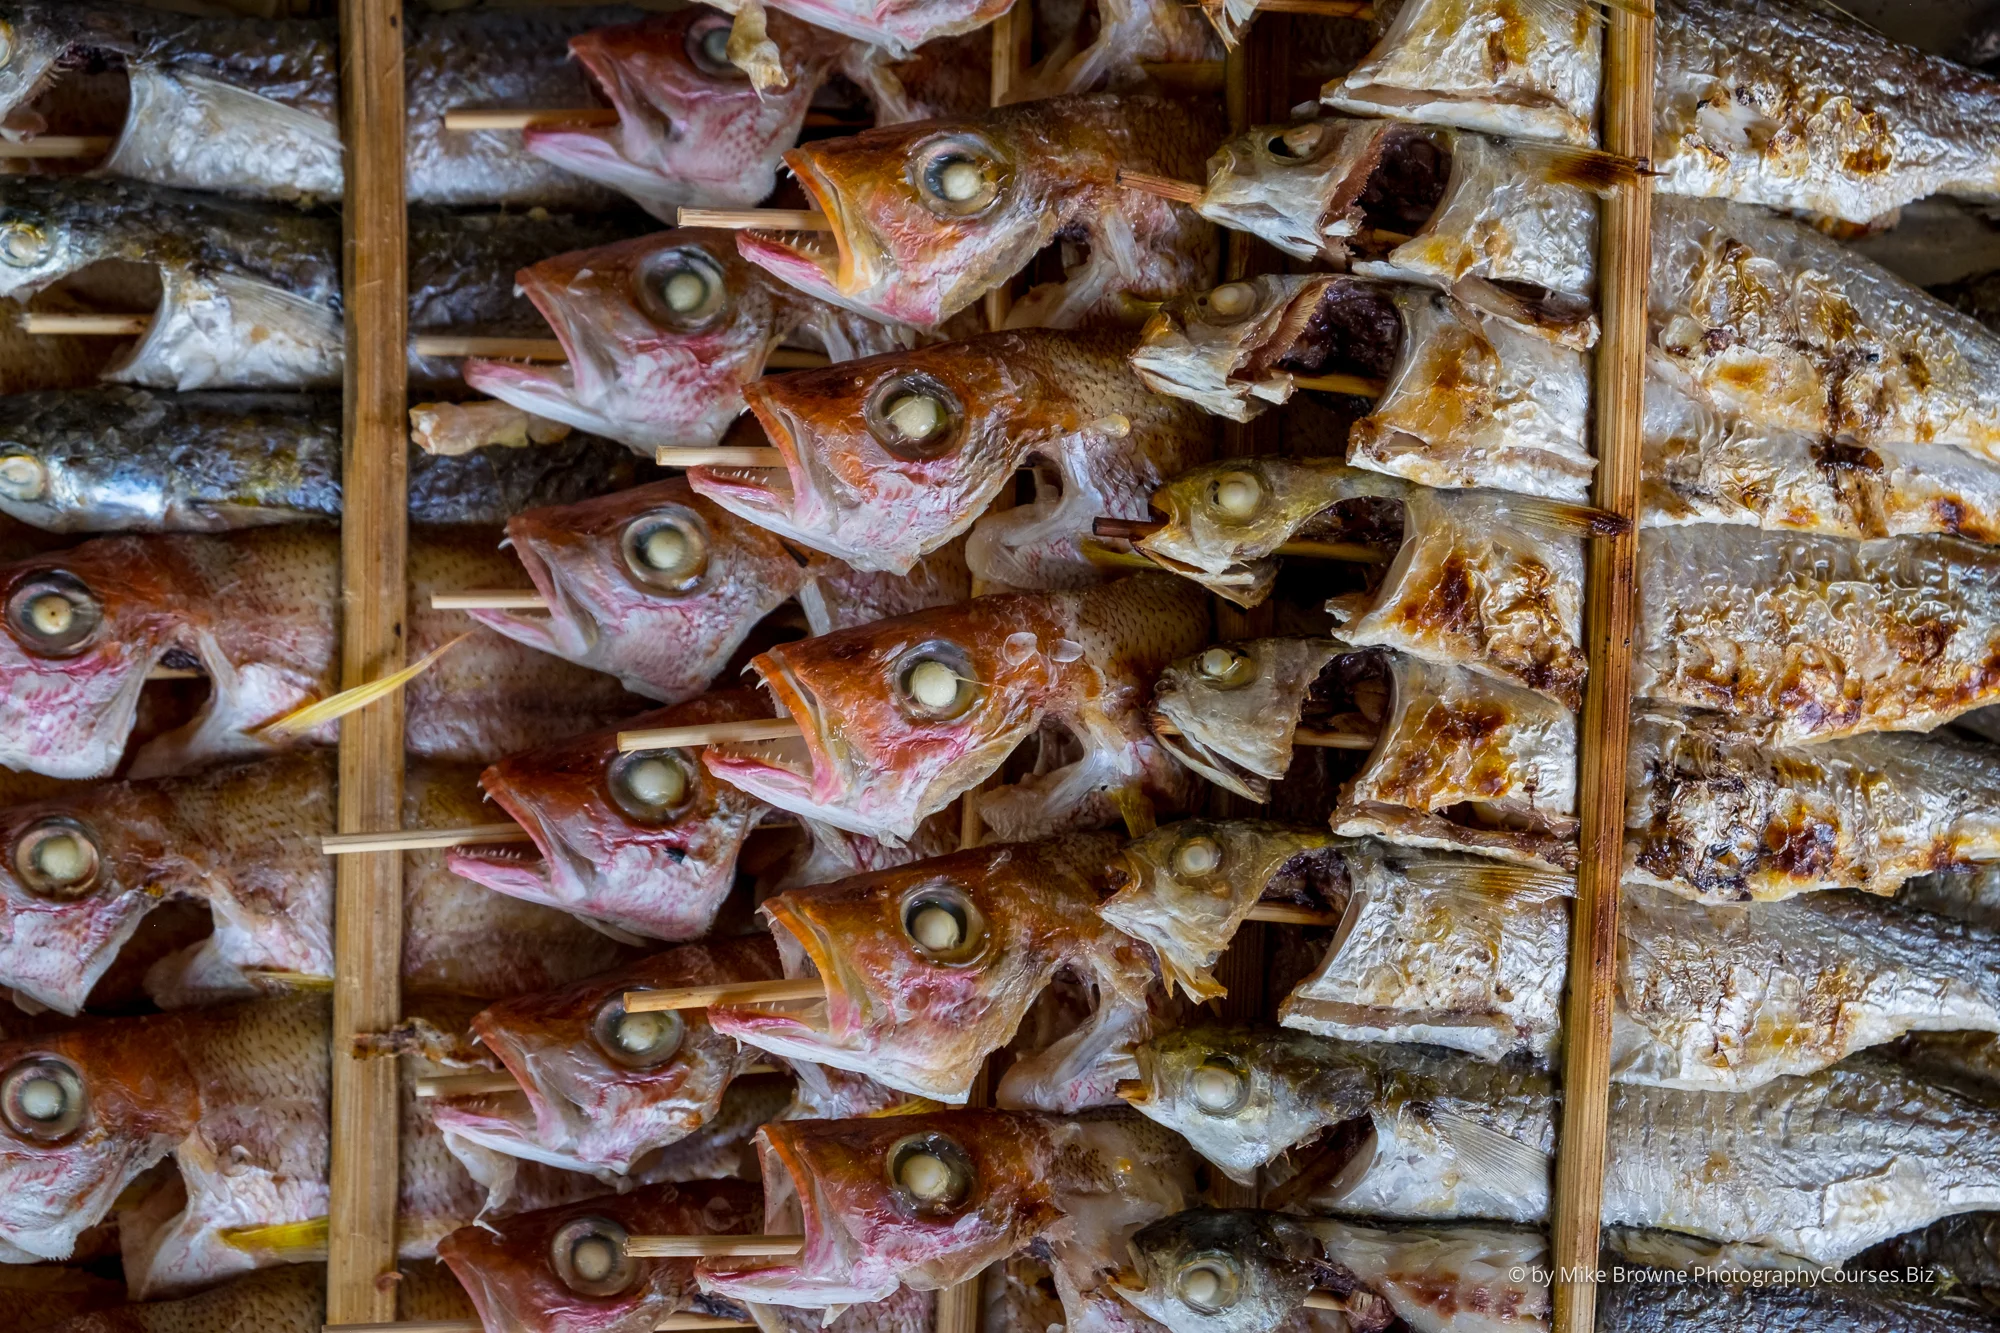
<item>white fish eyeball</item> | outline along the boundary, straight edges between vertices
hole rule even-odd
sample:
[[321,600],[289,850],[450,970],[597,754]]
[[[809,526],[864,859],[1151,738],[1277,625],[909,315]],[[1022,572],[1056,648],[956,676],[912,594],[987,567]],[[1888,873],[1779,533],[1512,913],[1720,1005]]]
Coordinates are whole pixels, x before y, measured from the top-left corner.
[[1175,1285],[1176,1293],[1185,1304],[1202,1313],[1213,1314],[1229,1308],[1238,1298],[1240,1282],[1235,1262],[1226,1255],[1206,1255],[1186,1263],[1177,1275]]
[[1246,1072],[1224,1057],[1210,1057],[1189,1074],[1187,1082],[1188,1093],[1198,1108],[1211,1115],[1228,1116],[1240,1111],[1248,1100],[1249,1082]]
[[684,797],[687,787],[686,774],[678,763],[662,758],[648,758],[632,765],[626,776],[626,781],[634,796],[650,806],[675,806]]
[[901,915],[904,932],[917,951],[932,963],[948,966],[962,966],[978,961],[985,953],[986,925],[982,913],[962,889],[949,884],[932,884],[917,891],[904,902]]
[[971,1160],[959,1144],[943,1134],[932,1133],[911,1135],[892,1144],[886,1158],[888,1184],[918,1210],[935,1213],[950,1211],[963,1203],[971,1195],[975,1181]]
[[75,620],[75,608],[67,598],[55,593],[49,593],[36,598],[30,602],[28,609],[29,622],[36,631],[44,636],[53,637],[63,634],[72,628]]
[[1222,860],[1221,848],[1213,839],[1203,836],[1187,838],[1177,846],[1173,855],[1172,869],[1177,876],[1202,877],[1213,873],[1220,867]]
[[659,326],[676,332],[696,333],[713,325],[728,305],[728,290],[723,269],[712,256],[698,246],[682,246],[646,258],[633,275],[635,301],[644,315]]
[[891,400],[885,410],[885,416],[891,426],[908,441],[921,442],[936,434],[948,419],[948,413],[944,405],[935,397],[927,394],[906,394]]
[[551,1240],[550,1262],[566,1286],[580,1295],[602,1297],[617,1295],[629,1288],[639,1275],[638,1264],[626,1254],[627,1231],[616,1223],[602,1217],[584,1217],[565,1224]]
[[1200,671],[1203,675],[1213,678],[1221,678],[1230,674],[1238,659],[1238,655],[1225,648],[1213,647],[1202,653],[1198,661]]
[[947,952],[957,949],[963,942],[964,926],[955,915],[939,905],[931,904],[924,907],[912,917],[911,935],[925,949],[935,952]]
[[969,161],[960,159],[947,163],[939,173],[940,191],[944,198],[955,203],[962,203],[973,199],[981,190],[984,184],[983,173],[977,165]]
[[910,674],[910,692],[918,702],[931,709],[945,709],[956,700],[960,683],[956,673],[942,661],[930,660],[919,663]]
[[1238,472],[1223,476],[1213,484],[1212,499],[1215,506],[1225,516],[1236,519],[1245,519],[1255,514],[1262,505],[1264,497],[1263,486],[1260,480],[1251,474]]
[[717,65],[729,65],[729,53],[730,27],[718,24],[705,32],[700,36],[701,50],[711,63]]
[[53,245],[48,235],[42,228],[24,222],[11,222],[0,228],[0,261],[12,267],[26,268],[42,263],[48,258]]
[[0,1077],[0,1115],[15,1134],[40,1143],[54,1143],[66,1138],[81,1125],[87,1105],[81,1076],[65,1061],[47,1056],[22,1060]]
[[626,565],[631,574],[647,591],[676,595],[696,590],[708,566],[709,546],[705,526],[693,512],[673,505],[639,517],[628,524],[621,540]]
[[0,492],[15,500],[28,501],[40,498],[47,489],[48,474],[45,465],[32,455],[16,454],[0,459]]
[[1206,302],[1213,313],[1225,319],[1237,319],[1251,312],[1257,301],[1256,289],[1252,284],[1245,282],[1235,282],[1216,287],[1209,294]]
[[979,683],[963,653],[953,645],[942,643],[923,647],[908,656],[894,677],[905,714],[913,720],[933,722],[950,721],[963,716],[972,708],[980,695]]
[[39,897],[65,901],[78,899],[94,887],[101,861],[95,836],[80,823],[65,817],[48,817],[29,826],[20,837],[13,852],[16,875],[29,892]]
[[963,133],[946,136],[921,148],[911,162],[910,183],[916,187],[919,199],[932,213],[949,218],[970,218],[983,212],[1000,198],[1008,175],[1002,158],[976,134]]
[[900,1178],[905,1188],[915,1197],[928,1202],[942,1197],[950,1190],[951,1180],[949,1167],[938,1157],[929,1153],[919,1152],[906,1157],[900,1169]]
[[664,291],[668,306],[677,313],[687,314],[699,309],[707,298],[708,284],[702,276],[689,270],[672,274],[666,281]]
[[624,1009],[621,993],[600,1007],[593,1026],[599,1045],[608,1057],[621,1066],[639,1069],[654,1067],[670,1060],[680,1049],[686,1033],[685,1020],[678,1011],[630,1012]]
[[33,653],[59,657],[84,651],[93,640],[102,620],[101,608],[89,590],[80,580],[60,571],[50,571],[20,582],[8,597],[6,613],[8,625],[21,645]]
[[1319,145],[1324,135],[1324,127],[1317,123],[1291,127],[1272,142],[1271,148],[1275,155],[1294,158],[1305,158],[1310,156]]

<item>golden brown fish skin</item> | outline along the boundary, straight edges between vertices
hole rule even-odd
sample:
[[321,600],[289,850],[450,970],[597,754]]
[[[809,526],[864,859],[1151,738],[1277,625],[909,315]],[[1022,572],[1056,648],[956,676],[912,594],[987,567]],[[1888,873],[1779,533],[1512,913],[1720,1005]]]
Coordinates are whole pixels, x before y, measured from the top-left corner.
[[1762,740],[1790,746],[1884,730],[1927,730],[2000,698],[2000,552],[1951,537],[1925,536],[1854,543],[1831,537],[1765,533],[1735,525],[1646,529],[1640,535],[1640,608],[1634,687],[1642,700],[1729,713]]
[[[995,1096],[1004,1107],[1052,1082],[1065,1101],[1092,1099],[1093,1077],[1072,1069],[1072,1052],[1092,1071],[1092,1044],[1105,1024],[1143,1023],[1156,973],[1151,951],[1109,925],[1097,910],[1121,841],[1113,834],[1078,834],[1027,843],[993,844],[827,885],[789,890],[766,901],[762,909],[785,955],[787,975],[819,976],[826,984],[825,1005],[802,1012],[736,1005],[709,1011],[717,1030],[780,1056],[852,1070],[894,1088],[945,1102],[963,1102],[988,1055],[1006,1043],[1059,969],[1089,976],[1097,987],[1098,1011],[1084,1031],[1012,1067]],[[956,939],[942,947],[926,940],[938,917],[951,920]]]
[[[1009,317],[1013,327],[1135,322],[1129,302],[1162,300],[1212,272],[1217,252],[1213,227],[1174,204],[1116,186],[1118,169],[1194,179],[1221,128],[1177,103],[1149,96],[1085,95],[1022,103],[975,117],[934,120],[805,145],[785,158],[813,200],[834,221],[838,258],[825,254],[816,238],[786,240],[776,233],[744,231],[737,242],[743,255],[808,293],[882,319],[932,328],[1008,279],[1060,233],[1081,233],[1089,243],[1093,261],[1063,284],[1028,292]],[[944,196],[941,172],[954,162],[979,174],[975,192],[956,203]],[[956,174],[954,188],[975,188]]]
[[[1078,763],[981,795],[980,815],[996,839],[1020,839],[1103,823],[1137,795],[1178,810],[1190,796],[1190,778],[1162,751],[1144,723],[1143,707],[1159,668],[1207,639],[1207,605],[1190,583],[1143,574],[1079,593],[997,594],[785,645],[753,659],[751,666],[803,730],[803,742],[717,744],[703,751],[703,760],[717,777],[783,809],[871,836],[908,840],[924,819],[993,773],[1018,744],[1048,719],[1068,727],[1086,749]],[[920,671],[930,692],[949,686],[953,697],[931,705],[917,695]]]
[[[1082,548],[1095,517],[1144,518],[1147,495],[1167,478],[1208,459],[1216,432],[1196,408],[1151,393],[1126,364],[1134,339],[1125,332],[1011,331],[762,379],[748,390],[751,409],[784,459],[785,484],[773,485],[771,469],[693,468],[688,477],[696,491],[741,516],[863,569],[899,572],[969,529],[968,561],[981,584],[1030,589],[1083,586],[1102,579]],[[1029,459],[1038,459],[1061,473],[1060,492],[1004,513],[981,517]],[[908,396],[939,406],[944,424],[913,439],[885,415],[892,404]]]
[[582,1273],[573,1257],[580,1247],[609,1244],[615,1251],[629,1235],[721,1235],[758,1233],[762,1217],[762,1191],[754,1181],[721,1180],[694,1183],[650,1185],[619,1194],[461,1228],[439,1241],[438,1254],[468,1292],[487,1333],[650,1333],[661,1316],[683,1312],[741,1318],[741,1308],[702,1295],[695,1286],[695,1260],[633,1260],[616,1255],[602,1278]]

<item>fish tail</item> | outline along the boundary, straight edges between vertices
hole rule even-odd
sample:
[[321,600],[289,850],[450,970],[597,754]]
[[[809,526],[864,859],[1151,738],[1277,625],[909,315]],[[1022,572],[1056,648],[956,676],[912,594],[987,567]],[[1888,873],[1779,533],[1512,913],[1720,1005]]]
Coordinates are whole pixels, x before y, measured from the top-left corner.
[[1649,173],[1633,159],[1597,150],[1552,144],[1522,145],[1538,160],[1543,177],[1551,183],[1581,188],[1601,195],[1623,186],[1636,184]]
[[1511,519],[1566,535],[1581,537],[1613,537],[1625,534],[1631,527],[1631,521],[1609,511],[1583,505],[1524,495],[1508,495],[1505,509]]
[[1405,874],[1412,881],[1479,893],[1496,897],[1545,899],[1573,896],[1575,888],[1573,877],[1553,872],[1497,862],[1485,866],[1439,861],[1422,863],[1409,867]]

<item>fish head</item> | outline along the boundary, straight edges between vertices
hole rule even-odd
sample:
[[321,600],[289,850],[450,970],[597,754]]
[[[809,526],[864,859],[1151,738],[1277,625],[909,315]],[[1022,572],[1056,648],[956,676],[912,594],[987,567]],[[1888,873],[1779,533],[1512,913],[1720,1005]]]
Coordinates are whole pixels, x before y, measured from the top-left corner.
[[671,219],[673,206],[747,207],[771,193],[783,152],[795,142],[811,100],[846,45],[845,40],[779,13],[765,12],[757,79],[732,60],[732,17],[714,8],[694,6],[592,29],[569,39],[570,52],[618,112],[618,124],[608,127],[553,126],[527,129],[521,143],[530,154],[623,191],[660,216]]
[[1258,1168],[1329,1127],[1370,1115],[1379,1079],[1364,1055],[1305,1034],[1286,1030],[1204,1024],[1160,1034],[1136,1047],[1140,1078],[1120,1085],[1119,1095],[1150,1119],[1184,1136],[1202,1155],[1239,1181],[1251,1181]]
[[1290,766],[1301,709],[1324,667],[1340,653],[1340,644],[1328,639],[1275,638],[1214,645],[1169,665],[1159,678],[1153,702],[1154,728],[1164,746],[1188,767],[1249,800],[1268,801],[1271,783],[1283,777]]
[[703,692],[757,621],[797,593],[805,579],[800,565],[776,537],[695,494],[682,478],[673,478],[573,504],[526,510],[508,522],[508,540],[546,603],[546,613],[480,610],[468,614],[515,640],[583,666],[615,675],[633,692],[674,703]]
[[1066,634],[1069,601],[1063,594],[988,596],[783,645],[755,658],[749,665],[802,729],[799,739],[710,745],[703,760],[717,777],[777,807],[854,832],[903,840],[913,837],[921,821],[988,776],[1039,723],[1083,651]]
[[796,321],[804,302],[737,255],[731,233],[680,228],[550,258],[518,271],[514,281],[550,326],[565,352],[561,366],[485,361],[467,363],[467,385],[521,408],[643,448],[660,445],[704,446],[716,443],[743,408],[743,388],[760,374],[769,351]]
[[1117,1294],[1173,1333],[1262,1333],[1287,1326],[1315,1285],[1321,1247],[1312,1232],[1297,1220],[1274,1211],[1191,1209],[1154,1222],[1135,1233],[1129,1243],[1136,1276],[1116,1283]]
[[1202,1002],[1226,993],[1209,973],[1252,908],[1270,891],[1339,910],[1346,904],[1338,841],[1328,831],[1253,820],[1191,820],[1165,825],[1125,845],[1112,871],[1122,885],[1100,908],[1101,917],[1117,929],[1151,946],[1160,958],[1163,972]]
[[107,1217],[120,1190],[194,1131],[201,1112],[200,1092],[176,1040],[162,1038],[179,1022],[172,1016],[161,1019],[112,1018],[43,1037],[0,1042],[0,1246],[47,1258],[67,1258],[78,1233]]
[[744,231],[737,240],[744,257],[806,293],[878,318],[932,329],[1026,265],[1053,229],[1047,213],[1060,179],[1024,139],[1008,132],[1006,117],[962,117],[875,128],[854,136],[803,145],[787,153],[784,160],[830,225],[831,231],[803,233]]
[[782,1261],[709,1260],[701,1266],[705,1290],[760,1303],[830,1305],[882,1299],[902,1283],[921,1291],[950,1287],[1027,1244],[1063,1218],[1055,1178],[1066,1127],[1031,1114],[991,1111],[961,1111],[837,1120],[774,1122],[758,1132],[766,1195],[766,1231],[798,1230],[805,1240],[799,1256]]
[[[606,729],[507,757],[485,769],[479,780],[486,794],[529,834],[536,856],[524,855],[518,844],[474,844],[451,849],[451,872],[499,892],[571,911],[641,935],[667,940],[696,938],[706,933],[734,881],[737,859],[748,833],[767,813],[766,806],[714,778],[691,750],[618,751],[615,731]],[[740,720],[769,715],[768,704],[750,690],[710,694],[633,719],[626,727],[642,728]]]
[[697,492],[738,513],[806,544],[862,566],[902,572],[970,526],[1010,479],[1032,440],[1073,433],[1082,423],[1082,411],[1067,395],[1047,392],[1025,339],[1006,334],[767,377],[750,386],[746,401],[785,462],[782,470],[696,468],[688,477]]
[[71,183],[54,178],[12,177],[0,202],[0,298],[14,299],[27,296],[103,257],[108,251],[102,225],[92,226],[93,205],[107,202],[118,193],[87,182],[82,190],[67,194],[63,187]]
[[1198,208],[1204,216],[1229,228],[1253,232],[1300,259],[1331,258],[1345,267],[1347,260],[1376,258],[1395,246],[1380,233],[1404,234],[1422,229],[1441,198],[1452,161],[1450,132],[1425,126],[1370,119],[1328,118],[1254,127],[1222,145],[1209,160],[1206,188]]
[[136,716],[141,691],[151,668],[177,644],[186,618],[176,587],[176,561],[160,558],[173,538],[149,544],[140,539],[116,536],[0,567],[0,698],[6,699],[11,720],[0,740],[0,765],[63,777],[86,778],[106,775],[117,765]]
[[790,890],[765,901],[762,911],[798,974],[816,975],[825,984],[825,1002],[800,1010],[739,1006],[710,1010],[718,1029],[781,1056],[849,1069],[923,1097],[962,1101],[989,1053],[1007,1042],[1059,966],[1095,974],[1097,956],[1132,947],[1097,916],[1097,879],[1119,845],[1112,835],[1094,834],[977,848],[831,884]]
[[463,1287],[487,1333],[650,1333],[662,1316],[684,1312],[724,1314],[696,1292],[692,1259],[636,1259],[624,1255],[624,1241],[632,1235],[712,1235],[755,1234],[762,1215],[761,1189],[750,1181],[717,1180],[687,1183],[643,1185],[624,1193],[497,1218],[460,1228],[438,1241],[437,1253]]
[[82,34],[76,12],[63,7],[33,3],[11,4],[5,17],[0,19],[0,120],[12,128],[41,128],[30,112],[30,124],[18,125],[18,115],[42,90],[60,62]]
[[80,1011],[91,989],[160,898],[154,884],[182,880],[185,856],[144,789],[121,785],[85,788],[73,794],[0,811],[0,972],[17,991],[63,1014]]
[[[586,1163],[624,1172],[648,1152],[683,1138],[715,1117],[725,1091],[746,1061],[737,1043],[711,1026],[705,1011],[630,1012],[623,1001],[628,992],[683,986],[763,980],[779,976],[778,952],[768,937],[752,936],[678,948],[568,987],[499,1002],[473,1017],[472,1032],[517,1078],[535,1115],[537,1144],[551,1153],[567,1153]],[[441,1103],[434,1111],[440,1127],[450,1131],[450,1103]]]

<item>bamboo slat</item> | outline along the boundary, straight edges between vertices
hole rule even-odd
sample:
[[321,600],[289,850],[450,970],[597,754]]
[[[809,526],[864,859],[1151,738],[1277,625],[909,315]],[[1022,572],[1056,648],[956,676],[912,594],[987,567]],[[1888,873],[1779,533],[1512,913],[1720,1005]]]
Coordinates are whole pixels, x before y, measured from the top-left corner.
[[[343,276],[347,347],[344,416],[342,580],[342,686],[348,688],[398,670],[405,663],[407,485],[405,447],[407,301],[402,12],[399,0],[340,0],[342,128],[346,151]],[[386,1029],[400,1019],[401,852],[341,857],[336,870],[328,1319],[331,1323],[393,1320],[398,1169],[397,1062],[355,1058],[344,1035]],[[338,831],[354,833],[400,827],[403,771],[403,709],[400,693],[348,715],[342,722],[338,764]]]
[[[1558,1142],[1551,1257],[1555,1268],[1554,1333],[1589,1333],[1593,1327],[1609,1094],[1609,1071],[1631,695],[1631,651],[1635,610],[1636,534],[1588,543],[1584,626],[1589,672],[1581,718],[1578,785],[1581,846],[1564,1023],[1563,1111]],[[1596,506],[1634,520],[1638,506],[1651,216],[1650,182],[1643,180],[1610,196],[1603,204],[1599,267],[1603,333],[1597,355]],[[1645,162],[1650,153],[1654,71],[1653,20],[1615,6],[1608,13],[1603,87],[1604,149]]]

